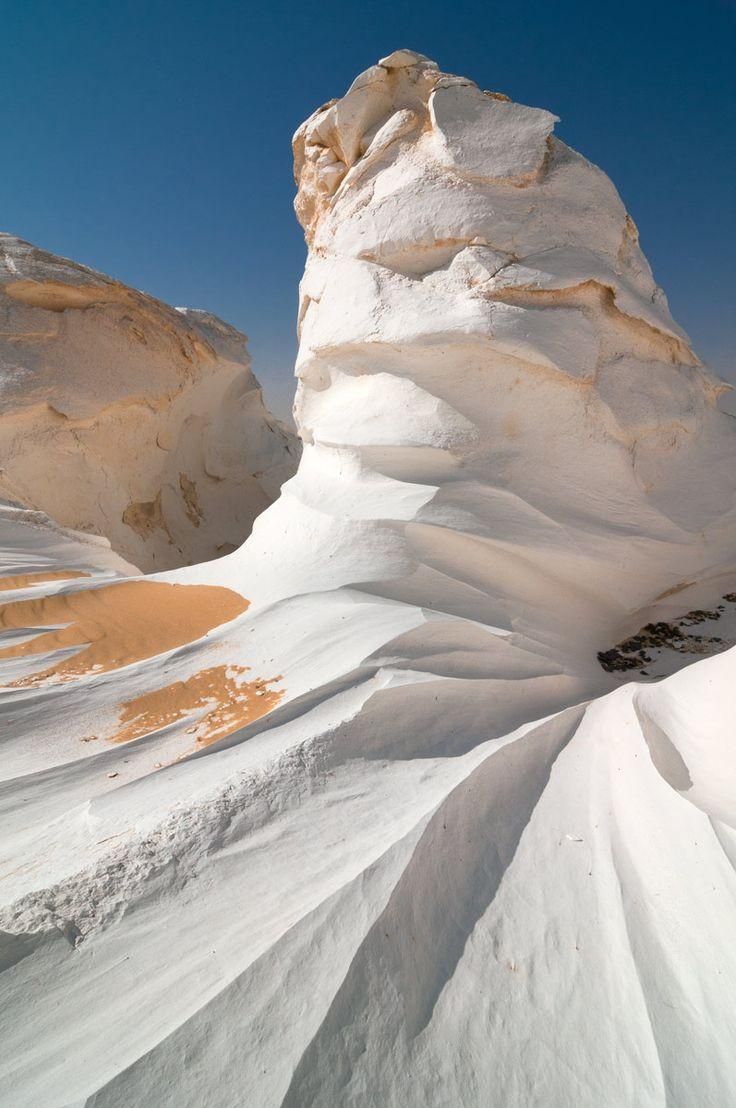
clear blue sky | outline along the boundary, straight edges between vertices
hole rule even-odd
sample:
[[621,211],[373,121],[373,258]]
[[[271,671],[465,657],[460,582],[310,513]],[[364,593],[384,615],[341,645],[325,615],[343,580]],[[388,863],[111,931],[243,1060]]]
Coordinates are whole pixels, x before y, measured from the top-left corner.
[[302,119],[321,103],[344,92],[355,74],[395,48],[405,45],[433,57],[445,71],[462,73],[521,102],[551,108],[562,118],[556,133],[610,173],[640,229],[643,245],[676,315],[713,368],[736,380],[735,270],[736,224],[736,0],[598,3],[582,0],[501,3],[376,0],[316,3],[138,0],[2,0],[0,227],[175,303],[208,308],[245,330],[267,397],[281,415],[290,408],[297,285],[304,259],[303,237],[292,213],[291,134]]

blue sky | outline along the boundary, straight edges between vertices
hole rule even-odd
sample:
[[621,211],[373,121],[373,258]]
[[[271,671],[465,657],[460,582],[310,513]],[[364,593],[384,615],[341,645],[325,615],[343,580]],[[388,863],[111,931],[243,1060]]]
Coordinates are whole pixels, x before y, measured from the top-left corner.
[[735,267],[736,225],[736,0],[716,0],[593,4],[579,0],[502,3],[373,0],[363,3],[242,3],[229,2],[0,0],[2,153],[0,227],[175,303],[211,309],[249,333],[256,372],[279,415],[290,409],[297,286],[304,260],[303,240],[292,211],[291,135],[301,120],[322,102],[345,91],[355,74],[398,46],[408,46],[432,57],[445,69],[561,116],[556,133],[610,173],[639,227],[644,248],[679,320],[712,367],[736,381]]

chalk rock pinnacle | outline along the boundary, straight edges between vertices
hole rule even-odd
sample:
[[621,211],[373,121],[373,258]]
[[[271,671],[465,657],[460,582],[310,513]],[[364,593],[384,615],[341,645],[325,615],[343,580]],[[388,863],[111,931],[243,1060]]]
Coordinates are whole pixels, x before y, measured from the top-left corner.
[[0,612],[4,791],[0,917],[10,978],[1,1030],[13,1105],[253,1104],[263,1108],[352,1105],[536,1108],[685,1108],[734,1104],[736,787],[732,746],[736,623],[736,422],[717,407],[723,387],[701,364],[652,277],[634,226],[608,177],[554,136],[555,116],[442,72],[423,56],[401,49],[359,76],[344,97],[317,110],[295,134],[296,205],[310,248],[300,296],[296,412],[304,449],[298,470],[237,552],[213,562],[108,585],[63,577],[63,543],[47,548],[57,578],[36,585],[18,568]]
[[245,336],[207,312],[173,308],[89,269],[4,234],[0,236],[0,384],[3,402],[0,418],[0,497],[43,511],[65,527],[107,536],[115,550],[144,570],[161,569],[214,557],[237,547],[249,533],[253,520],[277,495],[281,484],[294,470],[298,453],[293,437],[264,408],[260,388],[250,368]]
[[[315,505],[313,472],[320,473],[320,509],[340,503],[331,525],[343,532],[350,513],[391,535],[364,570],[366,581],[387,578],[380,591],[465,616],[482,606],[509,630],[559,638],[574,652],[584,638],[613,635],[610,618],[624,623],[661,592],[699,576],[733,551],[735,421],[717,409],[723,386],[702,367],[652,276],[632,221],[607,176],[553,135],[556,116],[479,89],[471,81],[446,76],[419,55],[398,71],[375,66],[356,78],[345,97],[316,111],[294,136],[298,212],[311,247],[301,288],[297,415],[307,452],[287,499]],[[393,572],[398,542],[408,571],[403,585]]]

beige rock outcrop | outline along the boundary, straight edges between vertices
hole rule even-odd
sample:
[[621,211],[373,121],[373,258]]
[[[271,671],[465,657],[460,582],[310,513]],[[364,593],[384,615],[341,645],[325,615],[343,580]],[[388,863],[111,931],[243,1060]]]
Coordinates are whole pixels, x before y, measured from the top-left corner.
[[92,270],[45,252],[8,234],[0,237],[0,498],[46,513],[64,527],[107,537],[115,551],[144,570],[164,569],[212,558],[236,548],[250,532],[254,518],[275,499],[282,483],[296,470],[298,440],[265,409],[259,384],[252,372],[244,335],[208,312],[174,308]]

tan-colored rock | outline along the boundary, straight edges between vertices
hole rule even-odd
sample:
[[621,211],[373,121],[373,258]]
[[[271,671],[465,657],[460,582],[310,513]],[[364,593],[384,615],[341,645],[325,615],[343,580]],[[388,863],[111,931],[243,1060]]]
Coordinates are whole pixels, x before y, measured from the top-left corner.
[[254,518],[270,504],[297,465],[298,440],[266,410],[242,333],[207,312],[174,308],[92,270],[46,252],[7,234],[0,237],[0,498],[45,512],[63,526],[107,537],[115,551],[144,570],[164,569],[212,558],[237,547],[250,532]]

